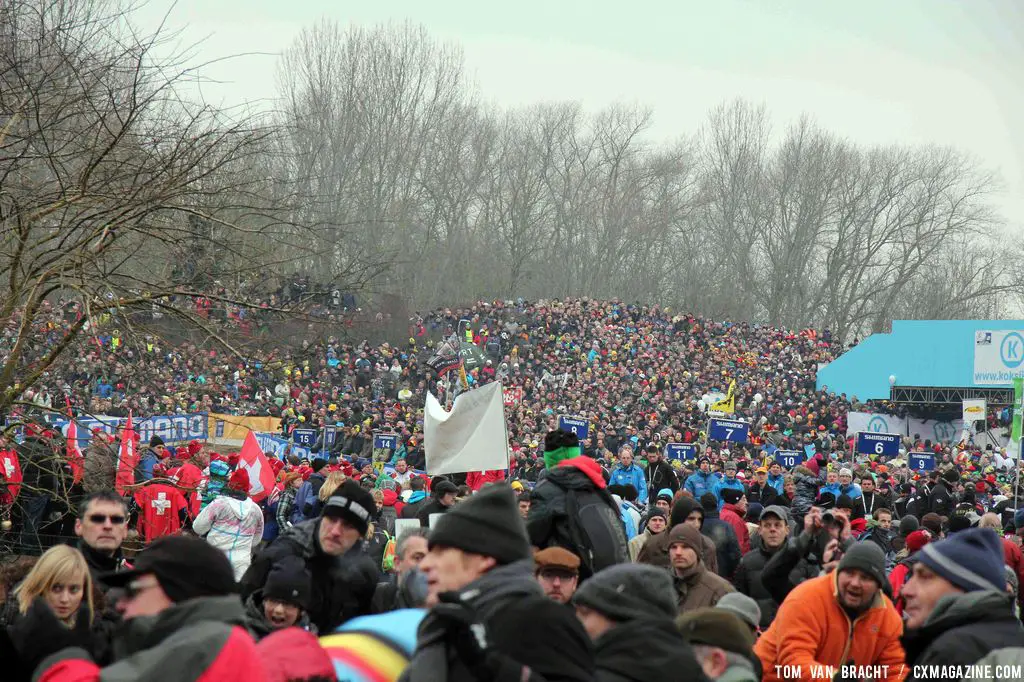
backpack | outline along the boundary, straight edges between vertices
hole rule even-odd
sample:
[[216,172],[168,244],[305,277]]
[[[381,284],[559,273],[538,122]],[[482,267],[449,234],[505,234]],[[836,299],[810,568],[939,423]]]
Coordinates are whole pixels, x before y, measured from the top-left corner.
[[570,539],[580,554],[583,574],[588,577],[608,566],[629,562],[628,543],[622,519],[615,505],[597,491],[566,489],[565,505]]

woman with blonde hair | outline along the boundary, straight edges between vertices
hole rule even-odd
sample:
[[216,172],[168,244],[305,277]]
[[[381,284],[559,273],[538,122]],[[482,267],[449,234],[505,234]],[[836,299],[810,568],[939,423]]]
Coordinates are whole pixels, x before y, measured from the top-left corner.
[[340,487],[347,477],[342,471],[337,470],[329,473],[321,486],[318,494],[313,506],[312,516],[307,518],[314,518],[319,517],[322,510],[327,501]]
[[17,605],[17,613],[0,632],[0,661],[4,662],[4,681],[16,682],[30,679],[36,665],[40,662],[34,652],[37,648],[28,633],[39,633],[41,622],[50,622],[50,636],[43,639],[62,638],[70,645],[92,649],[90,632],[93,621],[93,583],[85,558],[79,550],[66,545],[58,545],[46,551],[12,593]]

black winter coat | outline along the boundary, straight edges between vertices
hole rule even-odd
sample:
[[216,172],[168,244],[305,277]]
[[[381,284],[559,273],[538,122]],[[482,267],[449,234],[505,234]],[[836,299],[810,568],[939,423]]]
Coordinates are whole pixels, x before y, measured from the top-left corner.
[[669,488],[674,495],[678,490],[680,485],[679,480],[676,474],[668,463],[660,460],[657,464],[651,465],[644,471],[648,486],[648,498],[652,503],[661,489]]
[[420,522],[421,527],[428,527],[430,516],[434,514],[442,514],[447,512],[451,508],[442,505],[437,498],[431,498],[416,512],[416,517]]
[[946,482],[940,479],[931,492],[928,498],[928,511],[944,516],[948,517],[953,515],[953,511],[958,503],[956,495],[948,488]]
[[765,507],[778,503],[776,501],[778,495],[777,491],[770,485],[766,483],[761,487],[754,483],[749,486],[747,497],[748,503],[757,503]]
[[[1024,630],[1012,610],[1012,597],[1005,593],[989,591],[945,596],[939,599],[930,615],[921,628],[906,631],[901,640],[906,653],[908,667],[921,665],[952,666],[965,666],[974,664],[990,652],[999,649],[1024,646]],[[908,680],[917,679],[911,674]]]
[[742,555],[736,532],[731,525],[720,519],[718,511],[709,511],[705,510],[701,533],[712,541],[716,548],[718,575],[728,580],[732,579],[739,565]]
[[[821,558],[828,539],[826,534],[811,534],[803,531],[797,538],[790,538],[782,548],[773,554],[763,567],[761,574],[761,582],[776,604],[781,604],[792,589],[805,580],[818,576],[821,571]],[[855,542],[852,538],[843,543],[844,552]]]
[[683,640],[671,620],[651,619],[623,623],[608,630],[595,641],[596,682],[648,682],[674,680],[691,680],[698,682],[707,680],[689,644]]
[[365,554],[362,542],[357,542],[346,554],[336,557],[324,554],[320,548],[318,538],[319,518],[294,525],[282,533],[272,544],[257,555],[240,582],[242,598],[247,599],[251,594],[264,587],[268,577],[274,568],[298,558],[303,561],[311,577],[310,620],[320,632],[330,632],[351,618],[371,614],[371,603],[380,574],[372,559]]
[[742,557],[735,575],[734,584],[738,591],[752,598],[757,602],[761,612],[760,628],[764,629],[768,627],[774,619],[780,603],[774,600],[770,592],[762,583],[762,573],[766,564],[778,550],[770,551],[763,547],[760,536],[756,536],[751,539],[752,550]]

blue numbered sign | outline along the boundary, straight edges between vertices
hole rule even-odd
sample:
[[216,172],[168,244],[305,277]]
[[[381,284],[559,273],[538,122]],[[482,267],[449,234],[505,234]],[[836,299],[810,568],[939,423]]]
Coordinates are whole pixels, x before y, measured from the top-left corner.
[[313,429],[295,429],[292,434],[292,439],[295,444],[308,448],[313,446],[317,439],[317,431]]
[[397,434],[391,433],[375,433],[374,436],[373,447],[376,449],[384,449],[393,450],[397,449],[397,444],[398,438]]
[[917,471],[932,471],[935,467],[935,459],[932,454],[921,452],[911,452],[908,455],[910,469]]
[[804,461],[804,453],[796,451],[784,451],[780,450],[775,452],[774,456],[774,460],[780,464],[784,469],[791,469],[800,464]]
[[901,437],[896,434],[867,432],[859,432],[857,436],[856,447],[856,451],[863,454],[874,455],[896,456],[899,452]]
[[710,418],[708,426],[708,436],[709,440],[717,441],[740,442],[747,442],[749,434],[749,424],[743,421],[719,418]]
[[672,460],[687,461],[695,459],[696,455],[696,446],[692,444],[682,443],[668,443],[665,447],[665,455],[667,459]]
[[587,438],[589,433],[589,422],[584,418],[576,416],[572,416],[560,415],[558,421],[558,429],[570,432],[575,434],[581,442]]

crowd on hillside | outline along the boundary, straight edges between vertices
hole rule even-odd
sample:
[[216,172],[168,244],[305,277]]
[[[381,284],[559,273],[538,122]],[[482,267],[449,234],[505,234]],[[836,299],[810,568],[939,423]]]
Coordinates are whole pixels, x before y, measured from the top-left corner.
[[[514,469],[432,478],[414,472],[402,457],[383,469],[351,457],[274,462],[276,489],[258,504],[248,469],[195,443],[168,458],[161,443],[150,443],[154,477],[125,496],[113,492],[113,472],[91,471],[90,488],[75,511],[73,538],[48,548],[40,557],[6,562],[0,575],[0,664],[5,680],[182,680],[267,680],[295,682],[386,680],[648,681],[652,679],[744,681],[809,680],[1021,679],[1024,633],[1020,619],[1024,508],[970,478],[969,467],[949,462],[922,479],[893,487],[885,461],[832,469],[822,452],[787,473],[772,459],[756,465],[748,482],[732,459],[718,464],[702,455],[692,471],[668,467],[657,448],[634,453],[625,444],[611,468],[585,453],[574,433],[546,432],[536,484],[519,478]],[[55,434],[32,434],[25,442],[42,448]]]
[[[171,449],[157,437],[142,444],[133,484],[116,494],[118,442],[96,431],[81,463],[69,460],[60,434],[39,423],[27,427],[23,442],[0,441],[0,477],[20,471],[19,485],[0,484],[0,547],[6,555],[43,554],[1,563],[6,601],[0,613],[0,663],[13,679],[74,680],[567,680],[997,679],[986,667],[1024,664],[1024,633],[1019,622],[1024,511],[1012,472],[998,452],[907,437],[897,457],[856,455],[845,424],[856,398],[815,391],[815,369],[842,351],[826,333],[714,322],[653,307],[584,300],[495,303],[413,317],[409,338],[372,347],[329,338],[240,363],[187,347],[124,343],[109,329],[100,330],[92,347],[55,370],[30,397],[41,404],[67,395],[101,415],[209,410],[280,416],[283,430],[335,424],[341,432],[320,458],[273,458],[274,490],[262,490],[236,454],[219,454],[198,441]],[[464,379],[472,387],[499,380],[506,386],[510,457],[507,469],[431,477],[424,475],[422,399],[429,389],[445,400],[459,372],[439,379],[427,364],[453,334],[483,351]],[[751,437],[744,443],[710,442],[704,432],[709,404],[727,393],[735,381],[733,416],[751,422]],[[581,416],[591,424],[585,440],[555,428],[560,414]],[[938,467],[924,473],[907,469],[906,452],[933,451]],[[697,445],[692,460],[666,461],[664,445],[672,441]],[[806,461],[788,470],[771,454],[779,448],[806,452]],[[374,448],[375,430],[398,434],[394,450]]]

